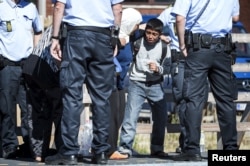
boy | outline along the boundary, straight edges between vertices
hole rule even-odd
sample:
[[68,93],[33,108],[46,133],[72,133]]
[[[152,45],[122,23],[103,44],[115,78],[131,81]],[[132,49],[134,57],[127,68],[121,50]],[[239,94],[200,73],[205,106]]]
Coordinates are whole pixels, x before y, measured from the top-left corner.
[[[163,75],[169,73],[170,67],[170,63],[169,59],[170,55],[169,46],[167,46],[167,55],[163,53],[163,47],[165,43],[163,45],[160,38],[163,28],[163,24],[158,18],[153,18],[148,21],[145,29],[143,38],[137,41],[135,45],[135,50],[138,49],[138,51],[130,68],[129,75],[130,82],[129,83],[127,101],[125,110],[125,114],[121,130],[119,152],[123,154],[128,154],[130,157],[132,154],[132,148],[133,142],[136,132],[136,128],[138,116],[144,102],[146,98],[149,104],[152,108],[153,126],[152,136],[150,150],[152,156],[161,157],[167,156],[166,155],[163,150],[164,150],[165,125],[167,120],[166,105],[165,95],[162,87]],[[140,45],[140,48],[137,46]]]

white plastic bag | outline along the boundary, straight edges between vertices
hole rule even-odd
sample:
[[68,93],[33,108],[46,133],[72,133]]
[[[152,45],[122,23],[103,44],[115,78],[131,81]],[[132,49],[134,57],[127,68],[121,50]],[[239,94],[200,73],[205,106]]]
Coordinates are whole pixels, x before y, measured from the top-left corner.
[[81,129],[80,127],[79,138],[80,140],[79,141],[80,147],[79,154],[83,156],[90,156],[91,154],[91,146],[93,138],[93,134],[92,123],[91,121],[87,121],[82,127]]

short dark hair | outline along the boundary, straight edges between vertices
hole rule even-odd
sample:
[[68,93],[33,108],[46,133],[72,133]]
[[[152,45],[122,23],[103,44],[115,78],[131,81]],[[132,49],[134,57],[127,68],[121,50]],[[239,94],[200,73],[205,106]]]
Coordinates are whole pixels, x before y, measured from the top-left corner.
[[151,19],[150,19],[147,21],[145,30],[148,29],[154,30],[160,33],[161,34],[163,30],[163,22],[157,18],[153,18]]

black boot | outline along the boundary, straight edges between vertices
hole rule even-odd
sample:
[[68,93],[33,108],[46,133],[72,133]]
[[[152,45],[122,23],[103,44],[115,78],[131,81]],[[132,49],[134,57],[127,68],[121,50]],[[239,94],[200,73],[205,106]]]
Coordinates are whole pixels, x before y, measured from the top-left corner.
[[3,158],[8,159],[13,159],[17,157],[17,148],[13,147],[14,148],[9,148],[4,150],[3,153]]
[[45,164],[50,165],[77,165],[77,156],[73,155],[63,155],[59,153],[58,153],[55,155],[46,157],[45,160]]
[[92,163],[95,164],[106,165],[108,162],[108,158],[105,152],[103,152],[99,154],[95,154],[92,159]]

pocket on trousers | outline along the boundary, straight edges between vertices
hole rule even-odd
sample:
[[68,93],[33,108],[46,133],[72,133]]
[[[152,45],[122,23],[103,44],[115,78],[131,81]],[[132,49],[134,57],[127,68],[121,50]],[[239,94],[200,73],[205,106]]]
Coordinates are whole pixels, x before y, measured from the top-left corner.
[[236,77],[233,73],[232,84],[232,93],[231,91],[233,99],[233,100],[237,100],[238,98],[238,90]]
[[190,81],[191,75],[191,71],[187,69],[183,72],[185,73],[184,76],[185,76],[183,82],[183,90],[182,94],[183,92],[183,97],[186,98],[188,98],[191,94],[193,92],[189,92],[192,90],[191,87]]
[[60,78],[60,84],[62,88],[67,87],[68,87],[69,81],[70,77],[69,79],[68,70],[69,62],[67,61],[62,61],[61,65]]

